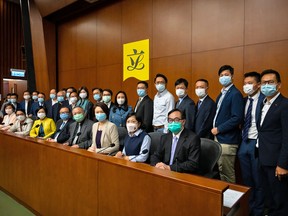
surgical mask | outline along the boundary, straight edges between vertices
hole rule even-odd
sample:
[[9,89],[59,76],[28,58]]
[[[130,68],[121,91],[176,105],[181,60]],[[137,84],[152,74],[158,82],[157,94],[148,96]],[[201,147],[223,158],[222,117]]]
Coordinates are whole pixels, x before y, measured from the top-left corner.
[[75,104],[77,101],[77,97],[72,97],[69,99],[70,103]]
[[38,118],[42,120],[43,119],[47,116],[46,115],[45,113],[37,113]]
[[58,96],[57,99],[58,102],[63,102],[64,100],[64,96]]
[[17,100],[15,99],[10,99],[11,104],[12,103],[16,103]]
[[66,94],[66,98],[69,98],[70,94],[70,92],[67,92]]
[[87,93],[85,92],[86,93],[81,93],[79,94],[80,98],[85,99],[87,97]]
[[253,84],[246,84],[243,86],[243,90],[245,94],[250,95],[254,93],[255,91],[253,88]]
[[160,83],[161,84],[157,84],[155,85],[158,92],[160,93],[164,91],[165,89],[165,85]]
[[102,97],[104,102],[107,103],[109,103],[111,100],[111,96],[104,96]]
[[22,97],[26,100],[29,100],[30,99],[30,95],[24,95],[24,97]]
[[126,123],[127,131],[131,133],[132,132],[136,131],[137,129],[137,124],[135,123],[127,123],[127,125]]
[[199,98],[203,98],[206,94],[206,89],[202,88],[197,88],[196,90],[195,88],[195,93]]
[[176,89],[176,95],[181,98],[185,96],[185,90],[183,89]]
[[25,115],[19,115],[16,117],[18,119],[16,120],[23,121],[26,119]]
[[144,97],[146,94],[146,90],[144,89],[137,89],[137,93],[139,97]]
[[54,94],[50,94],[50,99],[55,99],[56,95]]
[[70,116],[70,114],[68,113],[61,113],[60,116],[61,119],[64,120],[68,120]]
[[10,103],[11,103],[11,99],[7,99],[7,102]]
[[79,113],[81,114],[75,114],[73,117],[74,120],[79,123],[83,121],[85,117],[83,113]]
[[182,127],[182,126],[181,122],[170,122],[172,123],[168,123],[168,128],[172,133],[177,134],[181,131]]
[[13,113],[13,110],[11,109],[5,109],[5,112],[9,115]]
[[277,92],[276,85],[272,84],[268,84],[264,85],[261,85],[261,91],[265,96],[269,96],[268,97],[273,95]]
[[101,98],[100,94],[94,94],[93,97],[95,101],[99,101]]
[[95,113],[95,116],[98,121],[101,122],[107,119],[105,118],[107,117],[105,113]]
[[118,97],[117,102],[119,105],[123,105],[125,101],[125,99],[123,98],[119,98]]
[[44,98],[38,98],[38,102],[43,103],[44,102]]
[[34,95],[32,97],[33,100],[37,100],[38,98],[38,96]]
[[221,85],[225,87],[226,86],[232,82],[231,76],[221,76],[223,77],[219,77],[219,81]]

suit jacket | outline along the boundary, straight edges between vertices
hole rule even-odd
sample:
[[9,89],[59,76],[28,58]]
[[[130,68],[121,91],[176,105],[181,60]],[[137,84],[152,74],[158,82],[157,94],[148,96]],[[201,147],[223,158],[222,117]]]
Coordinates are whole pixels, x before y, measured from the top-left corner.
[[69,129],[69,125],[74,122],[73,119],[70,118],[66,123],[62,129],[60,131],[60,128],[63,122],[63,120],[61,119],[56,122],[56,132],[51,136],[52,140],[53,138],[54,140],[57,135],[57,141],[58,143],[62,143],[66,142],[69,138],[70,136]]
[[[26,116],[28,113],[28,116],[31,112],[32,103],[34,103],[30,100],[29,99],[28,104]],[[26,110],[25,109],[25,100],[24,100],[20,102],[20,109]]]
[[[33,102],[31,107],[30,114],[32,115],[32,119],[35,120],[37,119],[37,115],[36,111],[38,110],[40,106],[39,102]],[[45,107],[46,107],[45,103],[43,103],[42,106]]]
[[[170,167],[171,170],[180,172],[191,173],[196,173],[199,167],[200,147],[200,137],[190,130],[184,128],[179,138],[176,148],[174,156],[173,163]],[[173,136],[171,132],[167,134],[163,134],[160,139],[160,142],[156,151],[151,157],[151,165],[155,166],[158,162],[162,162],[168,165],[170,161]]]
[[[79,145],[79,148],[86,149],[87,149],[91,146],[92,142],[92,127],[94,123],[94,122],[86,118],[86,119],[81,122],[81,128],[80,133],[78,140],[76,144]],[[69,127],[70,137],[67,142],[71,145],[76,135],[77,131],[77,126],[78,122],[74,122],[69,125]]]
[[199,135],[200,138],[205,138],[214,139],[214,137],[212,133],[211,134],[211,130],[213,127],[213,120],[215,116],[216,110],[216,103],[207,95],[205,99],[203,101],[198,111],[198,102],[196,106],[195,129],[195,133]]
[[180,110],[185,113],[186,119],[185,128],[192,130],[194,130],[195,112],[195,104],[193,100],[187,95],[182,101],[179,105],[179,99],[176,103],[176,106],[174,106]]
[[34,137],[34,138],[38,137],[41,123],[43,126],[45,136],[42,138],[46,139],[50,137],[51,137],[52,134],[55,133],[56,129],[56,126],[54,121],[53,120],[53,119],[45,117],[43,120],[37,119],[34,123],[31,130],[30,131],[30,137]]
[[32,127],[33,123],[33,120],[30,118],[26,118],[23,124],[24,124],[26,125],[21,125],[20,121],[19,120],[15,120],[17,121],[13,124],[9,130],[10,132],[14,132],[14,133],[19,135],[28,136]]
[[[141,101],[137,108],[136,112],[136,116],[141,117],[141,118],[143,122],[143,128],[147,133],[155,131],[152,125],[153,115],[153,101],[147,94]],[[134,108],[134,109],[134,111],[137,104],[137,102]]]
[[60,116],[59,112],[62,107],[66,107],[69,108],[69,103],[66,99],[65,101],[56,103],[52,106],[52,117],[55,123],[56,122],[59,120],[60,120]]
[[258,128],[259,146],[259,159],[261,164],[265,166],[274,166],[272,167],[278,166],[287,170],[288,170],[288,99],[280,94],[272,104],[268,111],[262,124],[260,127],[261,118],[257,123]]
[[[226,94],[221,104],[215,123],[215,127],[217,127],[219,132],[216,136],[218,141],[221,143],[230,144],[239,144],[241,140],[241,135],[240,124],[242,123],[244,114],[244,104],[242,95],[240,91],[233,85],[232,85],[226,93]],[[217,97],[216,103],[217,105],[221,95],[221,94]]]
[[[117,126],[114,123],[107,121],[106,120],[104,128],[102,129],[101,140],[101,147],[99,150],[97,147],[97,151],[99,151],[103,150],[103,148],[107,147],[111,144],[113,143],[116,145],[113,147],[108,148],[102,152],[105,153],[111,153],[115,152],[119,150],[119,138]],[[95,123],[94,122],[92,129],[92,146],[95,147],[96,147],[96,139],[97,133],[99,126],[99,122]]]

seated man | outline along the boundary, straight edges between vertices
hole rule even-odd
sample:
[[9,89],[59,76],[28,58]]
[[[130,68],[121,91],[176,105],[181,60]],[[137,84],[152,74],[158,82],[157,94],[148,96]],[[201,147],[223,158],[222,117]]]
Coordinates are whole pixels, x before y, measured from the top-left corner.
[[185,115],[178,109],[172,109],[168,114],[168,125],[169,133],[161,136],[160,142],[155,153],[151,157],[151,165],[161,169],[170,170],[178,172],[193,173],[197,173],[199,167],[200,147],[200,139],[198,135],[188,129],[184,128],[185,122]]

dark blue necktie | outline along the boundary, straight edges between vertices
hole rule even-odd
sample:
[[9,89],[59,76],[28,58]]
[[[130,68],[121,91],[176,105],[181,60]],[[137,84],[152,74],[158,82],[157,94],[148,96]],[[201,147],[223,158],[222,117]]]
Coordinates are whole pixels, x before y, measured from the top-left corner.
[[247,141],[248,137],[248,133],[250,126],[251,128],[252,112],[253,102],[253,98],[249,98],[250,103],[249,104],[246,114],[244,121],[244,124],[242,136],[243,141]]
[[200,105],[201,107],[202,102],[200,99],[198,102],[198,107],[197,107],[199,111]]

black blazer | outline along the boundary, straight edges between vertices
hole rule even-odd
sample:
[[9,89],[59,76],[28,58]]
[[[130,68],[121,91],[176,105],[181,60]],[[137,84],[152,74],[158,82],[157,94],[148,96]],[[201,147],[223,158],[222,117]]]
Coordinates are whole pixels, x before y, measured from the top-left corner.
[[[173,163],[170,167],[171,170],[180,172],[191,173],[197,173],[199,168],[200,146],[200,137],[190,130],[185,128],[182,132],[178,141],[174,156]],[[173,136],[171,132],[167,134],[163,134],[160,139],[160,142],[157,149],[151,157],[151,165],[155,166],[158,162],[162,162],[169,165],[171,154],[171,148],[172,144]]]
[[[142,100],[139,105],[136,111],[136,116],[141,117],[141,118],[143,122],[143,126],[144,130],[148,133],[154,131],[152,124],[153,116],[153,102],[151,98],[147,95],[142,99]],[[136,103],[135,107],[136,107],[137,103]],[[135,108],[133,109],[135,110]]]
[[195,113],[195,104],[193,100],[187,95],[182,101],[179,105],[179,100],[176,102],[175,107],[182,111],[185,114],[186,118],[185,128],[189,129],[194,131]]
[[[27,115],[31,114],[31,109],[33,101],[29,100],[28,103],[27,112],[29,113],[26,113],[26,115],[29,114]],[[25,110],[25,100],[24,100],[20,102],[20,108],[24,110]]]
[[288,99],[280,94],[272,104],[268,111],[262,124],[260,127],[261,117],[257,123],[258,128],[259,146],[259,159],[261,164],[265,166],[274,166],[272,167],[278,166],[287,170],[288,170]]
[[201,139],[202,138],[205,138],[214,139],[214,137],[212,133],[211,134],[211,130],[213,127],[213,122],[216,111],[216,103],[207,95],[205,99],[203,101],[198,111],[198,102],[196,106],[195,129],[195,133],[199,135]]
[[74,122],[73,119],[69,119],[61,130],[60,131],[61,124],[62,126],[63,120],[61,119],[56,122],[56,132],[50,137],[53,139],[55,139],[55,137],[58,133],[59,131],[59,134],[57,138],[57,142],[59,143],[63,143],[65,142],[69,139],[70,135],[69,130],[69,125]]

